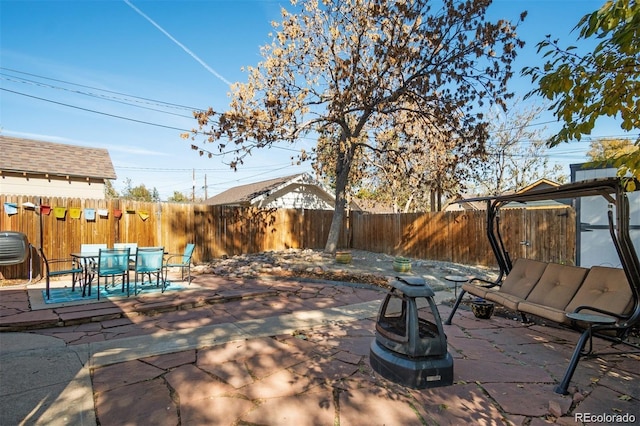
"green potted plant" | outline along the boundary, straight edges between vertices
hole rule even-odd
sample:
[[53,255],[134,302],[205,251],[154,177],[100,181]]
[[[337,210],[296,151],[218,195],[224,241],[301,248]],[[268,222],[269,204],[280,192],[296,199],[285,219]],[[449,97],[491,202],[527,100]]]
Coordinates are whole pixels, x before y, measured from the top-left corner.
[[410,259],[400,256],[399,256],[394,259],[393,264],[393,269],[397,272],[407,272],[411,271],[411,263]]
[[352,255],[350,251],[346,250],[338,250],[340,251],[336,251],[335,258],[336,262],[338,263],[347,264],[351,263],[352,259]]

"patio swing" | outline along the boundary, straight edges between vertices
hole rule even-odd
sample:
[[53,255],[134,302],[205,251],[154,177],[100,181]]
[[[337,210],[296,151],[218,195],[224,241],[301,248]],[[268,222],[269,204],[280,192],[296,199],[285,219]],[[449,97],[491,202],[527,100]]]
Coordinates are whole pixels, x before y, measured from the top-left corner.
[[[500,230],[500,208],[509,203],[523,203],[539,201],[565,199],[575,199],[585,197],[603,197],[609,206],[607,214],[609,233],[631,291],[630,308],[625,309],[624,315],[617,315],[605,322],[588,323],[578,340],[563,379],[555,389],[555,393],[568,394],[567,390],[580,358],[591,353],[591,339],[593,335],[637,348],[637,346],[625,340],[632,328],[640,322],[640,262],[630,234],[630,211],[629,198],[622,179],[618,178],[605,178],[571,183],[555,187],[529,191],[525,193],[468,199],[463,201],[485,201],[487,205],[487,219],[486,234],[499,267],[499,274],[497,279],[484,288],[498,287],[511,271],[514,265],[506,248]],[[608,311],[583,304],[565,316],[571,318],[580,311],[592,312],[596,314],[611,315]],[[445,323],[449,325],[465,293],[464,289],[458,296],[451,313]],[[590,350],[583,351],[588,341]],[[636,188],[640,188],[640,182],[636,181]]]

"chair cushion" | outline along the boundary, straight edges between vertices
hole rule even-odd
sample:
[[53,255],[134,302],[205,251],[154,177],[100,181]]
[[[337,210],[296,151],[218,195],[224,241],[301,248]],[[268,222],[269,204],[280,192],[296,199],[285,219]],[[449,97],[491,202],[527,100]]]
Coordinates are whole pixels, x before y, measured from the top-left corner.
[[464,283],[461,288],[465,291],[476,296],[481,298],[485,298],[485,294],[490,291],[493,292],[499,287],[494,287],[490,289],[481,285],[476,284],[472,283]]
[[500,292],[513,295],[523,299],[526,298],[538,281],[547,267],[547,263],[523,258],[519,258],[514,262],[512,270],[510,271],[500,288]]
[[560,324],[564,323],[569,324],[570,320],[566,317],[566,313],[564,310],[541,305],[527,301],[522,301],[518,306],[518,310],[524,313],[531,314],[543,318],[547,319]]
[[[605,267],[601,266],[592,266],[582,285],[565,309],[568,312],[572,312],[580,306],[590,306],[620,315],[630,314],[633,304],[632,292],[624,271],[618,268]],[[584,310],[580,312],[591,313],[598,313],[588,310]]]
[[578,290],[589,270],[581,267],[551,263],[546,268],[541,278],[525,299],[529,302],[560,310],[564,310]]
[[525,300],[518,296],[510,294],[505,294],[499,290],[494,292],[487,292],[484,298],[489,301],[495,302],[509,309],[516,311],[519,305],[519,303]]

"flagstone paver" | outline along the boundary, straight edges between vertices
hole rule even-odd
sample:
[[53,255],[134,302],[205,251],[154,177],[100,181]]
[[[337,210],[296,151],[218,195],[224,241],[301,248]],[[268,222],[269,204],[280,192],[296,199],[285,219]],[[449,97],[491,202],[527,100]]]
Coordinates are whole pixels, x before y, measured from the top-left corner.
[[167,426],[179,424],[178,409],[163,379],[155,379],[116,388],[96,394],[96,411],[101,426],[143,425],[142,424]]
[[370,389],[363,388],[346,390],[339,392],[339,417],[341,425],[359,425],[412,426],[423,426],[422,420],[412,406],[409,399],[405,396],[386,393],[381,393],[376,389]]
[[334,420],[336,415],[333,400],[333,395],[331,389],[322,388],[322,391],[311,391],[303,394],[261,401],[259,405],[241,417],[241,420],[250,424],[304,426],[331,425],[335,424]]
[[254,407],[254,403],[242,398],[224,396],[224,395],[205,401],[194,401],[194,403],[187,402],[181,405],[180,417],[182,424],[189,425],[233,425]]
[[173,369],[164,376],[168,384],[176,393],[179,397],[181,403],[193,404],[197,401],[209,401],[218,396],[227,395],[236,395],[238,394],[235,388],[192,364],[186,364]]
[[490,424],[507,424],[501,420],[502,416],[495,403],[477,383],[463,383],[444,388],[436,388],[410,392],[416,401],[415,406],[419,414],[430,424],[446,425],[467,424],[471,425]]
[[482,387],[502,408],[506,412],[513,414],[534,417],[540,417],[549,414],[549,401],[556,401],[563,408],[563,412],[568,411],[571,402],[571,397],[559,395],[549,391],[551,383],[531,383],[527,384],[519,383],[507,383],[503,382],[482,383]]

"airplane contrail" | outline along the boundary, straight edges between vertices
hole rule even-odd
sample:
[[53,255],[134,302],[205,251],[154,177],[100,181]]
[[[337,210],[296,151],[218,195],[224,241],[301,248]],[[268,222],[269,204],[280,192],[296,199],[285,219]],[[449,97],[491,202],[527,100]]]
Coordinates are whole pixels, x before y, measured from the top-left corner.
[[182,49],[205,68],[208,71],[216,77],[228,85],[232,85],[233,84],[217,72],[202,60],[194,53],[188,48],[181,43],[165,30],[158,24],[145,14],[128,0],[122,0],[136,12],[148,21],[154,26]]

